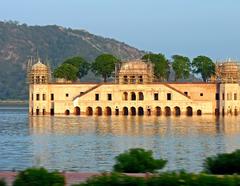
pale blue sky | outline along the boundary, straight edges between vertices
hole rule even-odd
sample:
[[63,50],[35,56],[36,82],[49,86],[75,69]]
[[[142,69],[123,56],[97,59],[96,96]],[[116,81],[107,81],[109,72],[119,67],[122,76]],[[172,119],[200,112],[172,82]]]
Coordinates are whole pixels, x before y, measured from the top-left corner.
[[169,57],[174,54],[183,54],[192,57],[202,54],[207,55],[215,59],[225,59],[230,57],[234,59],[240,59],[240,0],[141,0],[46,0],[0,0],[0,20],[15,20],[32,25],[40,25],[55,24],[68,27],[84,29],[92,33],[106,37],[111,37],[129,44],[140,49],[156,52],[160,52],[165,54]]

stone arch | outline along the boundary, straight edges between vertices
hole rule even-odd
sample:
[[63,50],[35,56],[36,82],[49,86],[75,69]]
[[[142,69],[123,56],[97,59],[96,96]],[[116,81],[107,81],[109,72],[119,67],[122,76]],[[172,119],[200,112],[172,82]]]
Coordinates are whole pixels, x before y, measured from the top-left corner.
[[132,116],[136,116],[136,108],[135,107],[131,107],[131,114]]
[[167,116],[171,116],[171,108],[168,106],[166,106],[165,109],[165,115]]
[[193,115],[193,111],[192,107],[188,106],[186,109],[186,112],[187,116],[192,116]]
[[151,116],[151,109],[149,107],[147,110],[147,115],[150,116]]
[[87,107],[86,111],[86,115],[90,116],[93,115],[93,111],[92,107]]
[[70,115],[70,112],[68,108],[66,111],[65,109],[65,115]]
[[127,116],[128,114],[128,108],[127,107],[123,107],[123,115]]
[[234,115],[238,116],[236,115],[238,115],[238,110],[236,106],[234,110]]
[[40,109],[38,107],[36,110],[36,115],[40,115]]
[[52,117],[55,113],[54,108],[51,108],[50,110],[50,114]]
[[106,107],[105,110],[105,115],[109,116],[113,114],[112,113],[111,107]]
[[222,111],[222,116],[225,116],[225,108],[223,106]]
[[156,116],[160,116],[162,114],[161,107],[157,106],[155,109]]
[[198,109],[197,111],[197,115],[200,116],[202,115],[202,110]]
[[117,107],[115,110],[115,115],[117,115],[118,117],[119,113],[119,109]]
[[143,107],[138,107],[138,114],[139,116],[143,116],[144,115],[144,111]]
[[138,95],[138,99],[142,101],[143,99],[144,101],[144,96],[143,92],[139,92]]
[[128,99],[128,94],[129,93],[125,92],[123,94],[123,100],[127,101]]
[[177,107],[174,107],[175,116],[180,116],[181,114],[181,112],[180,107],[176,106]]
[[81,113],[80,108],[81,107],[76,106],[74,109],[74,114],[76,115],[80,115],[80,111]]
[[136,100],[136,93],[135,92],[131,92],[131,100]]
[[96,115],[101,116],[102,114],[102,108],[98,106],[97,108],[96,106],[96,113],[95,111]]
[[215,115],[218,116],[220,115],[220,112],[218,108],[216,108],[215,111]]

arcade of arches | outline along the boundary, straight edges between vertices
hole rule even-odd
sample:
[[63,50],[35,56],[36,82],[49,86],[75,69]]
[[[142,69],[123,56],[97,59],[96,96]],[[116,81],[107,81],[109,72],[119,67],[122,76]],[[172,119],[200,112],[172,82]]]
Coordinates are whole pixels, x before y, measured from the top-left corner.
[[[90,116],[95,115],[99,116],[104,115],[108,116],[115,115],[123,115],[128,116],[126,115],[135,116],[141,116],[148,115],[148,116],[152,115],[159,116],[163,115],[168,116],[177,116],[184,115],[188,116],[197,115],[202,115],[202,110],[198,109],[194,111],[192,107],[189,106],[184,109],[186,110],[180,110],[182,109],[178,106],[172,107],[167,106],[163,108],[159,106],[158,106],[154,108],[148,108],[144,109],[144,108],[140,106],[138,107],[131,106],[133,107],[123,107],[122,109],[116,108],[112,108],[108,106],[104,108],[98,106],[94,108],[89,106],[90,107],[87,107],[84,113],[85,115]],[[67,115],[73,114],[74,115],[81,115],[81,111],[80,107],[75,107],[73,113],[71,113],[69,109],[66,110],[64,114]]]

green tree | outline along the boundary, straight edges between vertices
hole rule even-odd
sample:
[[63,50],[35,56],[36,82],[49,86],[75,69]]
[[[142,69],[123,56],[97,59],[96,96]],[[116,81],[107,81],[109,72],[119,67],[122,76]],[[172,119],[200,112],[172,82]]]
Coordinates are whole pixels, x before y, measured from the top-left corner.
[[74,66],[73,65],[64,63],[54,70],[53,74],[55,78],[63,78],[67,80],[75,81],[77,79],[78,69]]
[[101,54],[103,55],[99,55],[92,64],[92,68],[93,72],[97,75],[99,75],[103,77],[105,83],[107,80],[107,78],[111,77],[112,74],[115,68],[115,64],[119,62],[119,60],[114,56],[110,54]]
[[166,160],[158,159],[154,159],[152,155],[152,151],[147,151],[143,149],[139,148],[136,148],[132,149],[128,150],[130,151],[126,151],[116,157],[115,156],[116,162],[116,163],[114,166],[114,171],[121,172],[132,173],[136,173],[153,172],[164,167],[167,161]]
[[13,184],[13,186],[64,186],[65,184],[65,178],[57,172],[48,172],[46,169],[42,168],[30,168],[21,172],[17,175],[16,179]]
[[231,153],[226,153],[215,155],[217,156],[209,157],[207,158],[204,163],[204,168],[207,173],[223,175],[224,174],[240,174],[240,150],[237,150]]
[[149,61],[153,63],[154,65],[154,74],[157,79],[161,81],[168,79],[168,78],[170,71],[170,67],[168,61],[163,54],[145,54],[142,58],[142,60],[147,61]]
[[179,79],[185,79],[189,77],[190,75],[190,59],[187,57],[179,55],[173,55],[172,58],[173,60],[172,67],[175,73],[175,81]]
[[90,68],[90,64],[84,59],[82,57],[76,56],[77,57],[73,57],[65,60],[63,64],[70,64],[74,66],[78,69],[78,76],[80,80],[83,76],[87,75],[88,72]]
[[4,179],[0,179],[0,186],[7,186],[7,185]]
[[215,74],[215,65],[212,60],[208,57],[204,56],[199,56],[195,58],[194,58],[192,62],[192,68],[194,73],[201,74],[201,76],[204,82],[206,82],[211,76]]

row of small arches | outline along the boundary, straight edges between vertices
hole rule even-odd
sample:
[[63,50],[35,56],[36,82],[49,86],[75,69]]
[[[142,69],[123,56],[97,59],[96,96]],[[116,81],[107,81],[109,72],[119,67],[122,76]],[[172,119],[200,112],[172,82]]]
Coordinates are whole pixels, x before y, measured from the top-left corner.
[[[129,107],[123,107],[121,114],[126,116],[129,115],[135,116],[137,115],[141,116],[146,115],[154,115],[159,116],[163,115],[170,116],[172,115],[179,116],[181,115],[181,111],[180,107],[177,106],[173,108],[173,111],[170,107],[166,106],[163,111],[158,105],[154,110],[149,109],[145,110],[144,109],[143,107],[133,107],[127,108]],[[105,109],[102,109],[102,107],[96,107],[93,111],[93,108],[91,107],[87,107],[86,110],[85,114],[88,115],[99,115],[97,116],[104,115],[120,115],[120,111],[117,107],[115,110],[111,109],[111,107],[105,107]],[[186,106],[186,114],[187,116],[191,116],[193,115],[193,111],[192,107],[188,106],[187,108]],[[74,114],[76,115],[80,115],[81,113],[81,111],[79,107],[75,107],[74,110]],[[202,115],[202,112],[199,108],[196,113],[198,114],[196,115]],[[65,115],[70,115],[70,110],[67,109],[65,112]]]
[[144,94],[142,92],[138,92],[138,94],[134,93],[136,92],[131,92],[130,95],[130,99],[129,99],[128,95],[127,91],[126,93],[125,91],[123,94],[123,100],[127,101],[128,99],[130,100],[137,100],[137,99],[140,100],[144,100]]

